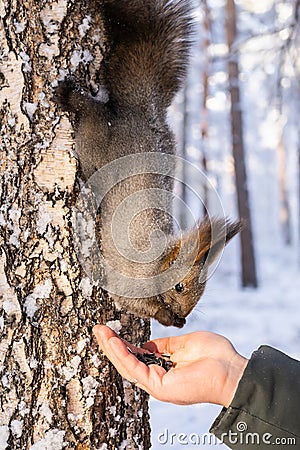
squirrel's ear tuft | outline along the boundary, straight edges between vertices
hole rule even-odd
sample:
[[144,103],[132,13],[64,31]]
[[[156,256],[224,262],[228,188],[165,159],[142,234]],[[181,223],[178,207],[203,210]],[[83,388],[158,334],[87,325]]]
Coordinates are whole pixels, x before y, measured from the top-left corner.
[[210,265],[222,251],[227,243],[238,233],[243,229],[243,222],[232,222],[226,219],[211,218],[206,218],[198,223],[197,227],[184,234],[182,238],[171,240],[162,256],[160,268],[163,271],[167,270],[173,262],[177,261],[180,252],[182,251],[179,262],[179,264],[188,262],[192,265],[199,263],[204,263],[208,258],[208,262]]
[[[196,262],[205,262],[209,257],[209,263],[210,265],[223,250],[226,244],[237,234],[243,229],[244,225],[242,222],[232,222],[227,219],[210,218],[206,218],[198,224],[196,231],[198,235],[198,250],[196,260]],[[191,234],[193,239],[194,237],[195,229]]]

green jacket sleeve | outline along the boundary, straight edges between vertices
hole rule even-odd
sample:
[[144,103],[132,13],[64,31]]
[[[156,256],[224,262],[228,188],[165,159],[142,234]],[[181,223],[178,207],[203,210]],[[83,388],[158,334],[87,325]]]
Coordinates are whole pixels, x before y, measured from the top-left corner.
[[238,386],[236,393],[229,408],[224,408],[211,427],[210,432],[215,435],[230,448],[242,450],[257,449],[285,449],[289,448],[300,449],[300,363],[277,350],[267,346],[262,346],[253,353]]

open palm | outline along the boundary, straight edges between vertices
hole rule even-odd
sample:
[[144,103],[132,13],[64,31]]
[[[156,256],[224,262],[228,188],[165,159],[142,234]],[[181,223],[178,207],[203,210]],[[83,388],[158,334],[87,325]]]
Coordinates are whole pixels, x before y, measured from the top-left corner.
[[[232,399],[248,360],[238,354],[231,343],[224,337],[213,333],[205,332],[197,332],[177,337],[156,339],[145,344],[141,350],[122,340],[109,328],[105,326],[99,325],[94,328],[94,333],[101,348],[114,365],[121,375],[141,388],[156,398],[163,401],[178,404],[189,404],[206,402],[228,406]],[[160,354],[168,353],[174,366],[168,373],[161,367],[157,365],[148,366],[141,362],[126,348],[130,347],[133,352],[151,351]]]

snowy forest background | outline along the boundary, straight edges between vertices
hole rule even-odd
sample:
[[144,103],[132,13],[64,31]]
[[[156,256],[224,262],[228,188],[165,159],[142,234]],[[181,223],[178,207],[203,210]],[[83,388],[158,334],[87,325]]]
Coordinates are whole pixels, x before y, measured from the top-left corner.
[[[246,279],[241,266],[241,251],[244,250],[244,261],[251,262],[251,248],[243,249],[238,239],[228,245],[217,269],[209,281],[205,294],[189,319],[184,331],[209,330],[225,335],[232,341],[239,352],[248,357],[260,344],[268,344],[300,359],[300,306],[299,302],[300,282],[300,126],[299,121],[300,99],[300,61],[298,56],[300,40],[300,0],[294,0],[214,0],[195,0],[195,12],[197,32],[192,54],[190,74],[185,88],[178,97],[170,113],[170,120],[177,133],[179,153],[202,168],[219,194],[226,216],[236,219],[239,215],[237,203],[238,191],[248,187],[250,216],[249,229],[253,236],[253,268],[246,267]],[[179,407],[151,400],[152,446],[153,450],[173,448],[213,448],[216,444],[197,444],[191,434],[204,435],[222,408],[210,405]],[[242,115],[242,139],[247,180],[239,187],[236,183],[232,142],[239,141],[235,132],[241,128],[235,113],[238,109]],[[153,323],[153,337],[177,334],[177,329],[167,329]],[[196,215],[203,216],[203,210],[189,198],[189,193],[182,190]],[[235,87],[240,89],[240,102],[233,105],[232,91]],[[179,433],[186,434],[185,445],[178,443]],[[238,79],[232,75],[232,62],[238,72]],[[238,29],[234,37],[234,24]],[[242,154],[238,148],[238,158]]]

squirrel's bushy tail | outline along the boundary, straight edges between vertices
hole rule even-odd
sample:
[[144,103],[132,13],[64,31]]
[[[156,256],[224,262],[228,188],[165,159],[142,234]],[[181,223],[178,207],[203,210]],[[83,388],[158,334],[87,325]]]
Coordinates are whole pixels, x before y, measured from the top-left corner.
[[191,11],[191,5],[189,0],[101,0],[101,7],[110,49],[103,62],[102,79],[109,92],[111,101],[116,103],[140,108],[144,111],[158,107],[166,107],[170,105],[174,95],[178,90],[186,73],[192,28]]

